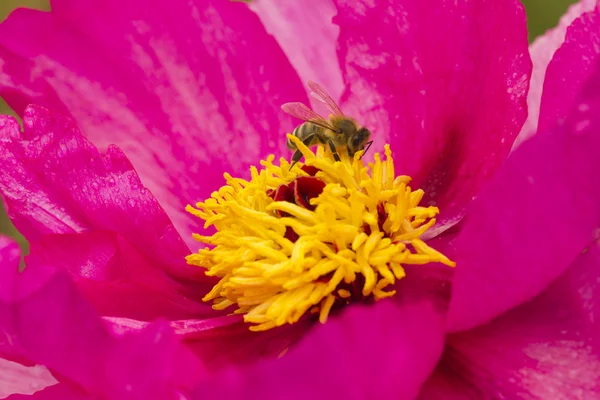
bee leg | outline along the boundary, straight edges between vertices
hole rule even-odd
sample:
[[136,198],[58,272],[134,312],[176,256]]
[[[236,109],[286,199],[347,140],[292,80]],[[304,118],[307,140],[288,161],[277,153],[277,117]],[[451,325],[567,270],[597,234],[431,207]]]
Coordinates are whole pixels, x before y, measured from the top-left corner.
[[[290,167],[290,170],[294,167],[297,162],[299,162],[303,155],[301,151],[298,148],[294,153],[292,157],[293,162]],[[315,136],[316,135],[312,134],[308,136],[302,141],[305,146],[310,147],[311,144]]]
[[290,169],[292,169],[295,165],[298,161],[299,162],[302,157],[302,154],[300,150],[296,150],[293,155],[292,158],[293,163],[291,164]]
[[367,152],[370,148],[373,142],[372,140],[368,142],[367,143],[366,147],[361,155],[360,159],[362,159],[362,158]]
[[341,161],[341,160],[337,152],[337,150],[334,144],[331,140],[328,140],[328,144],[333,155],[335,161]]

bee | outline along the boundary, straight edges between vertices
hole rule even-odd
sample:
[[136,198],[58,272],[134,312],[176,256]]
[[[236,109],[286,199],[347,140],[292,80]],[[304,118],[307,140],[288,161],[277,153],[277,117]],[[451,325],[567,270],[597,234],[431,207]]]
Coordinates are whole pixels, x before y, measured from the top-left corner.
[[[363,156],[373,143],[370,139],[371,133],[367,128],[359,126],[355,120],[344,115],[339,107],[331,97],[321,86],[314,82],[308,82],[312,97],[323,103],[331,113],[328,121],[300,102],[285,103],[281,107],[283,111],[292,116],[305,121],[294,129],[292,134],[299,139],[308,147],[318,144],[327,145],[333,154],[335,161],[341,161],[337,150],[345,148],[349,156],[353,157],[356,152],[364,149]],[[292,167],[301,159],[302,154],[295,144],[288,139],[287,146],[290,150],[295,150],[292,159]]]

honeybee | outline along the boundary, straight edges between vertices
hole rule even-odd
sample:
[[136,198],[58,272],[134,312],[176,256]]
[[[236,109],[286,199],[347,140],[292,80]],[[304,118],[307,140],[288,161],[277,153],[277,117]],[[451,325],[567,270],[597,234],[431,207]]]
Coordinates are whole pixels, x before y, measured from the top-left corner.
[[[331,97],[321,86],[314,82],[308,82],[312,97],[323,103],[331,113],[328,121],[300,102],[285,103],[281,107],[283,111],[292,116],[305,121],[294,129],[292,134],[298,138],[308,147],[318,144],[327,145],[331,151],[335,160],[340,161],[338,150],[345,147],[349,156],[353,157],[356,152],[364,150],[363,156],[372,144],[370,140],[371,133],[367,128],[359,126],[354,119],[344,115],[339,107]],[[290,150],[295,150],[292,159],[292,167],[301,159],[302,154],[294,143],[288,139],[287,146]]]

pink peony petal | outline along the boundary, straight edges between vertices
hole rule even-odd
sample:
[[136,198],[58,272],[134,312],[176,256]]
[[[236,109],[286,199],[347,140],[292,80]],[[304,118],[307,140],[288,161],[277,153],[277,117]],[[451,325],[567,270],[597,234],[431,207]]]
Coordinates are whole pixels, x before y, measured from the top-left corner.
[[426,191],[425,204],[436,204],[441,208],[440,225],[453,223],[464,214],[467,205],[505,159],[526,117],[526,96],[531,69],[528,51],[524,9],[518,0],[453,1],[399,1],[389,0],[374,2],[351,0],[337,0],[339,14],[334,20],[340,27],[339,54],[345,81],[350,85],[342,103],[363,123],[373,130],[376,150],[382,148],[384,142],[390,142],[401,172],[413,176],[416,185]]
[[203,275],[199,269],[186,265],[184,258],[190,252],[166,214],[153,196],[141,183],[129,161],[117,147],[111,145],[105,154],[101,153],[81,135],[72,121],[35,105],[25,110],[24,123],[24,134],[20,133],[18,124],[10,117],[0,117],[0,162],[4,171],[0,178],[0,190],[4,197],[9,213],[15,225],[28,240],[35,241],[43,234],[69,234],[95,230],[103,230],[118,233],[129,241],[152,262],[174,276],[199,280]]
[[344,84],[336,52],[336,43],[339,32],[339,28],[331,22],[333,17],[336,13],[336,8],[331,0],[288,1],[284,0],[255,0],[248,5],[259,16],[267,31],[273,35],[298,73],[303,82],[315,81],[322,85],[335,100],[339,99],[344,88]]
[[31,394],[48,386],[56,384],[57,382],[46,368],[42,366],[24,366],[14,362],[0,359],[0,398],[3,399],[11,394]]
[[[263,358],[274,358],[287,348],[295,344],[315,322],[307,320],[296,324],[283,326],[277,329],[263,332],[253,332],[248,329],[249,325],[244,323],[240,315],[213,318],[170,321],[170,326],[181,341],[188,348],[208,366],[211,371],[217,371],[225,367],[234,365],[236,366],[254,363]],[[117,334],[122,334],[130,332],[139,332],[148,326],[148,322],[126,318],[104,317],[105,324],[109,329]]]
[[15,394],[8,397],[4,400],[97,400],[97,397],[84,393],[80,390],[78,390],[72,386],[67,384],[55,384],[57,385],[50,386],[31,395],[27,395]]
[[152,324],[142,331],[117,337],[110,333],[91,307],[80,295],[66,274],[40,265],[29,265],[22,274],[18,272],[19,254],[17,244],[3,237],[0,241],[0,279],[3,283],[0,287],[0,329],[4,334],[0,339],[0,349],[1,353],[18,354],[24,358],[49,368],[59,381],[74,382],[89,393],[114,399],[170,399],[178,392],[189,389],[203,374],[203,370],[195,357],[179,344],[167,324]]
[[213,372],[232,365],[237,366],[256,363],[258,360],[275,358],[288,348],[296,345],[314,324],[308,320],[292,325],[284,326],[277,329],[263,332],[253,332],[249,330],[248,324],[232,316],[227,316],[210,320],[173,322],[172,326],[177,334],[181,335],[183,342],[201,359],[208,365]]
[[600,268],[600,245],[596,242],[570,266],[569,270],[532,301],[524,304],[486,325],[473,330],[449,336],[445,353],[435,373],[425,386],[421,396],[422,400],[435,399],[512,398],[551,399],[600,399]]
[[[428,301],[432,303],[440,313],[446,314],[451,296],[451,287],[455,269],[438,263],[424,265],[404,265],[406,277],[398,281],[394,288],[397,292],[393,299],[397,301],[408,301],[412,302],[416,300]],[[455,246],[456,232],[452,232],[461,224],[459,224],[426,243],[433,248],[442,253],[452,260],[456,259],[456,250]]]
[[150,321],[160,316],[171,320],[190,318],[215,317],[216,313],[209,305],[201,301],[202,296],[211,289],[211,283],[205,284],[188,282],[184,285],[172,279],[161,269],[144,258],[142,254],[125,239],[113,232],[94,231],[75,234],[45,235],[38,241],[30,242],[30,254],[26,259],[27,264],[34,263],[52,265],[69,273],[83,296],[92,303],[99,314],[105,316],[126,317]]
[[187,242],[196,246],[189,234],[202,228],[184,210],[185,205],[204,199],[223,182],[223,171],[248,174],[248,167],[272,151],[287,156],[284,135],[299,122],[280,110],[280,105],[289,101],[307,101],[307,96],[297,75],[274,39],[266,33],[259,19],[242,3],[221,0],[153,2],[143,8],[134,0],[105,2],[56,0],[50,13],[27,10],[17,10],[0,27],[0,83],[1,93],[20,113],[24,104],[34,102],[51,108],[68,109],[88,138],[100,148],[116,143],[126,153],[147,186],[161,203]]
[[568,117],[580,91],[582,86],[594,71],[600,54],[600,7],[596,6],[593,10],[581,16],[568,29],[564,43],[554,56],[547,69],[540,109],[539,131],[543,132],[553,126],[557,121],[564,120]]
[[600,67],[584,87],[585,92],[580,96],[576,110],[566,122],[523,143],[509,158],[502,169],[474,203],[456,241],[457,265],[448,320],[450,330],[463,330],[488,321],[515,306],[535,296],[564,271],[590,241],[600,223],[600,186],[597,179],[600,174],[600,159],[597,154],[600,147]]
[[279,359],[261,362],[246,368],[230,368],[203,382],[196,391],[194,398],[250,398],[273,399],[281,398],[298,399],[312,399],[413,398],[437,361],[443,346],[443,318],[428,301],[401,305],[391,301],[383,301],[371,307],[360,306],[352,307],[322,326],[318,326]]
[[138,334],[124,336],[122,340],[118,341],[112,353],[107,357],[105,375],[106,382],[109,390],[105,389],[107,397],[111,399],[180,399],[179,394],[187,392],[205,374],[196,357],[180,344],[167,324],[158,324],[154,323]]
[[531,45],[529,50],[533,63],[533,68],[527,100],[528,110],[528,117],[522,129],[513,146],[514,149],[524,140],[535,134],[537,129],[542,95],[547,68],[554,55],[557,50],[564,42],[567,29],[575,19],[579,18],[582,14],[591,10],[596,7],[597,0],[580,0],[578,3],[571,5],[566,13],[561,18],[557,26],[537,38]]

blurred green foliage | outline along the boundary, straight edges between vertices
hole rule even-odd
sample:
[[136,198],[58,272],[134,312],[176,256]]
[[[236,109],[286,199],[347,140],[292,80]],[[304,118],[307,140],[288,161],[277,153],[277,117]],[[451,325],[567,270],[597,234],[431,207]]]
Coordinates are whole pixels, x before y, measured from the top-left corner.
[[555,26],[559,18],[565,12],[569,5],[576,3],[578,0],[522,0],[522,2],[525,6],[528,17],[529,37],[531,41],[536,37],[544,33],[546,30]]
[[[569,5],[577,0],[523,0],[528,14],[528,23],[530,34],[530,41],[536,37],[555,25],[559,18],[565,11]],[[0,0],[0,20],[2,20],[16,7],[21,6],[49,10],[49,5],[47,0]],[[0,203],[0,233],[6,234],[16,238],[26,248],[26,241],[19,234],[5,214]],[[5,103],[0,100],[0,114],[12,113]]]

